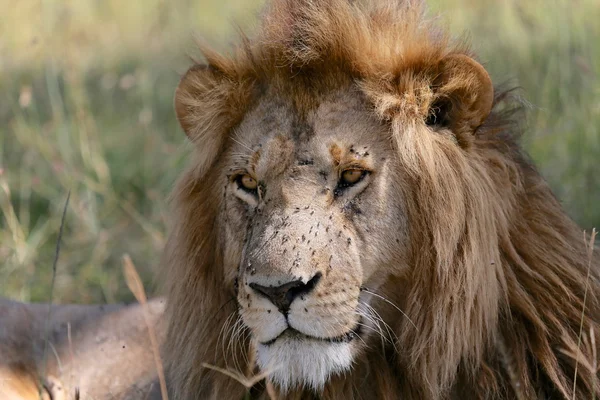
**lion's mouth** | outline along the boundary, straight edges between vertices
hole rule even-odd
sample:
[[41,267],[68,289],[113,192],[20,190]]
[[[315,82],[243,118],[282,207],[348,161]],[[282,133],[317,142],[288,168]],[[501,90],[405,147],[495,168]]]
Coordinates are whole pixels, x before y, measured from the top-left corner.
[[314,341],[334,343],[348,343],[352,341],[356,338],[360,336],[361,330],[362,325],[360,319],[354,328],[343,334],[338,336],[332,337],[319,337],[305,334],[290,326],[274,338],[265,342],[261,342],[261,344],[267,346],[271,345],[281,338],[285,337],[297,339],[313,340]]

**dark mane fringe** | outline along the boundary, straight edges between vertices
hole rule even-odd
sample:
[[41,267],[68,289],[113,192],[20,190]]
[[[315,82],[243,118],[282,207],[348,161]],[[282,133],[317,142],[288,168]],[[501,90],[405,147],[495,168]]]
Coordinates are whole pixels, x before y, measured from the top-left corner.
[[[231,330],[220,331],[229,316],[236,312],[232,288],[226,287],[222,271],[224,247],[221,220],[218,161],[219,155],[228,150],[225,139],[255,98],[270,92],[291,99],[299,113],[310,108],[316,96],[342,86],[356,85],[372,106],[373,112],[388,124],[409,184],[403,188],[411,230],[411,286],[398,290],[400,282],[392,277],[381,289],[382,293],[401,307],[415,324],[417,330],[384,304],[378,310],[398,338],[397,350],[369,351],[352,372],[333,379],[319,398],[406,398],[410,399],[471,398],[491,399],[544,398],[589,399],[600,392],[593,337],[600,331],[598,256],[593,261],[589,278],[587,252],[580,229],[570,220],[518,143],[522,130],[523,108],[512,91],[496,90],[493,111],[465,149],[445,136],[432,134],[414,121],[433,104],[431,82],[439,73],[440,60],[451,54],[472,55],[465,43],[456,43],[425,17],[420,0],[276,0],[265,12],[262,29],[253,39],[245,39],[230,58],[204,48],[208,67],[218,82],[195,82],[194,90],[181,94],[183,107],[200,111],[181,122],[197,126],[194,141],[215,143],[212,154],[206,149],[182,177],[173,195],[174,217],[164,262],[169,322],[165,357],[169,364],[173,398],[242,399],[246,389],[228,376],[201,367],[203,362],[230,369],[237,361],[250,357],[241,373],[256,373],[247,340],[234,355],[221,351],[221,343],[231,341]],[[286,395],[290,399],[315,398],[317,394],[300,391]],[[251,392],[259,398],[267,396],[260,385]],[[582,300],[588,286],[585,308]]]

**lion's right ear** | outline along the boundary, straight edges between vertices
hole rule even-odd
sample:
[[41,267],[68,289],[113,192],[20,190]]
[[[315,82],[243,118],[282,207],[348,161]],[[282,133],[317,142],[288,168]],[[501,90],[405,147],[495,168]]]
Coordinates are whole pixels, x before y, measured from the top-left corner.
[[250,91],[248,85],[220,69],[209,65],[195,65],[189,69],[181,79],[175,93],[174,106],[179,123],[189,139],[201,153],[200,159],[203,164],[200,169],[205,170],[215,161],[217,156],[221,151],[228,133],[231,128],[238,123],[246,108]]
[[482,125],[492,110],[494,98],[494,88],[490,76],[482,65],[465,54],[451,54],[442,59],[438,66],[439,72],[433,82],[435,100],[431,106],[427,120],[427,124],[438,124],[448,126],[455,134],[459,140],[470,137],[477,128]]

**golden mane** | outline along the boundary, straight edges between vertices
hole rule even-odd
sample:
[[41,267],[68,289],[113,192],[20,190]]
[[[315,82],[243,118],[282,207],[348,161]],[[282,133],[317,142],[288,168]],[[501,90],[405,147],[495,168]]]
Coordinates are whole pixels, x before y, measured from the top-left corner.
[[[354,82],[372,106],[375,114],[388,125],[407,177],[407,210],[411,235],[411,287],[399,289],[393,277],[381,288],[386,297],[400,306],[417,327],[384,317],[398,338],[397,349],[385,354],[371,350],[353,371],[328,383],[320,398],[356,398],[367,389],[374,398],[567,398],[588,399],[600,391],[600,384],[592,355],[598,350],[592,336],[600,330],[598,258],[588,270],[588,253],[580,230],[566,215],[548,187],[518,146],[519,122],[508,114],[513,106],[507,93],[495,93],[492,112],[481,126],[451,125],[458,146],[415,125],[413,119],[445,101],[468,122],[471,109],[454,100],[457,92],[464,97],[476,83],[463,76],[452,76],[451,84],[439,85],[449,55],[471,55],[464,43],[455,43],[423,15],[423,8],[418,1],[276,0],[265,12],[262,28],[252,40],[244,37],[240,46],[228,57],[204,48],[207,64],[191,70],[207,69],[210,74],[183,80],[177,92],[176,111],[189,137],[211,157],[198,158],[181,178],[173,195],[174,217],[165,259],[164,279],[168,298],[168,332],[164,351],[170,366],[171,389],[175,398],[242,399],[246,389],[235,380],[202,366],[204,362],[223,368],[252,355],[248,340],[238,345],[233,355],[222,350],[222,342],[228,343],[226,317],[236,310],[233,289],[225,285],[221,266],[226,245],[219,233],[221,200],[212,189],[221,184],[214,164],[228,145],[227,137],[254,101],[265,93],[267,87],[292,99],[299,114],[311,108],[314,96]],[[257,399],[267,395],[261,383],[250,390]],[[287,398],[311,398],[314,393],[290,393]],[[242,373],[251,374],[256,372],[251,357]],[[587,339],[579,342],[581,331]]]

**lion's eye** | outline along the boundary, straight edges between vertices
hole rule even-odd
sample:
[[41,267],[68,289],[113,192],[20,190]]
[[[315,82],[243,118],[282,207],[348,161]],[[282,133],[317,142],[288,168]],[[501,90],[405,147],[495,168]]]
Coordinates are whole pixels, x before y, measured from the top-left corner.
[[341,181],[340,183],[347,185],[351,185],[355,184],[361,180],[364,176],[366,173],[366,171],[358,169],[348,169],[343,172],[341,177]]
[[252,192],[256,191],[257,187],[257,181],[252,177],[248,174],[244,174],[246,175],[241,175],[237,177],[237,182],[240,187],[241,188]]
[[348,189],[357,185],[364,188],[364,185],[359,185],[370,172],[366,170],[358,168],[350,168],[343,171],[341,175],[338,183],[334,191],[334,195],[337,197],[341,195]]

